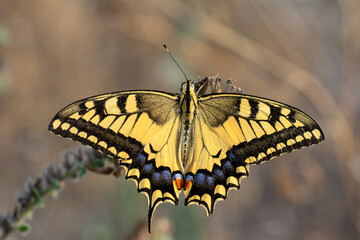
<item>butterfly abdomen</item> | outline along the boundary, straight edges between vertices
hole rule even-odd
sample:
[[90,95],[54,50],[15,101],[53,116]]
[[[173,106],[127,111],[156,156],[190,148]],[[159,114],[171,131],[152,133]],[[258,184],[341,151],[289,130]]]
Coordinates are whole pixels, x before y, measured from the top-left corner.
[[182,124],[180,136],[180,158],[185,168],[190,158],[191,151],[193,138],[192,134],[193,130],[193,124],[195,113],[197,101],[197,97],[193,90],[188,88],[186,92],[181,96],[180,106],[181,112],[181,120]]
[[192,125],[189,121],[183,121],[182,124],[180,140],[180,158],[184,167],[186,166],[189,159],[191,147],[192,145],[192,137],[190,133],[191,133]]

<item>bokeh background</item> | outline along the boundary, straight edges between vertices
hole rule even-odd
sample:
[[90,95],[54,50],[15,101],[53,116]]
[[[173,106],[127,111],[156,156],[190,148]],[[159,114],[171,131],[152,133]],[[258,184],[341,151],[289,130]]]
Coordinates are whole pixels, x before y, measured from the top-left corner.
[[[36,210],[31,222],[32,230],[24,239],[78,239],[84,240],[107,239],[142,239],[228,239],[328,239],[360,239],[360,157],[359,153],[360,85],[360,2],[356,0],[304,0],[282,1],[249,0],[245,1],[158,1],[82,0],[42,1],[0,0],[0,215],[12,210],[17,189],[22,189],[26,179],[40,174],[43,166],[55,161],[62,151],[76,147],[77,143],[55,136],[47,131],[47,125],[56,112],[66,105],[76,100],[101,93],[133,89],[149,89],[177,92],[184,77],[163,49],[162,44],[166,43],[190,79],[219,74],[223,80],[231,78],[247,93],[281,101],[296,106],[312,116],[321,126],[326,136],[325,143],[284,155],[265,164],[251,168],[250,177],[244,180],[239,191],[231,191],[227,200],[217,204],[214,215],[208,218],[201,206],[184,207],[182,199],[177,207],[167,203],[158,207],[153,220],[153,235],[141,234],[147,215],[147,201],[145,195],[139,195],[133,182],[88,172],[83,180],[75,182],[68,181],[56,199],[47,196],[44,207]],[[20,234],[14,232],[9,239],[23,239]]]

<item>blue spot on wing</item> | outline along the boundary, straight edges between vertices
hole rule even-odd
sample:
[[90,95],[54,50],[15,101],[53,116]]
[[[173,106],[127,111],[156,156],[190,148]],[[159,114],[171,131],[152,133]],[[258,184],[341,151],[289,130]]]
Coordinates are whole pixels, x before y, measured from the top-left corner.
[[140,164],[144,164],[146,160],[146,155],[143,153],[142,153],[136,158],[138,159]]
[[226,170],[231,168],[232,166],[230,162],[231,161],[225,161],[223,165],[223,169]]
[[228,154],[228,159],[229,157],[230,161],[234,163],[236,160],[235,156],[230,152]]
[[222,177],[224,175],[222,170],[218,168],[214,169],[214,172],[217,177]]
[[175,175],[174,173],[173,179],[175,180],[181,178],[179,179],[183,179],[183,178],[182,174],[178,173],[176,173]]
[[194,178],[193,177],[192,175],[187,174],[186,177],[186,181],[191,181],[192,182]]
[[153,168],[153,164],[149,163],[150,164],[145,164],[143,170],[144,168],[144,171],[149,173],[150,172],[151,172]]
[[153,175],[153,179],[157,182],[159,182],[161,178],[161,174],[158,172],[154,171]]
[[165,182],[170,182],[171,180],[171,174],[169,170],[163,170],[162,173],[162,177]]
[[197,173],[195,176],[194,180],[194,184],[199,185],[200,185],[204,182],[205,178],[205,174],[203,173]]
[[214,181],[213,177],[209,176],[207,176],[206,181],[207,185],[212,185]]

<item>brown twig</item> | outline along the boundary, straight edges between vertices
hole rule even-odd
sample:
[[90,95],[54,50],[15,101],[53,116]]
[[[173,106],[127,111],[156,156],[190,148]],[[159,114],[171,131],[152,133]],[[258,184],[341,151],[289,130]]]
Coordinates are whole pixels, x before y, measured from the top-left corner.
[[113,173],[115,168],[109,166],[105,166],[107,160],[108,161],[112,162],[113,160],[96,151],[86,147],[80,147],[76,149],[67,151],[60,156],[59,163],[54,163],[50,164],[44,168],[41,175],[34,178],[35,179],[29,178],[25,183],[24,190],[17,192],[15,208],[12,212],[8,212],[5,216],[0,216],[0,228],[2,231],[2,235],[0,236],[0,240],[4,240],[13,232],[18,230],[24,233],[28,231],[29,227],[26,221],[36,207],[42,205],[42,198],[50,193],[57,192],[62,186],[63,181],[67,179],[75,179],[83,177],[87,170],[100,174],[108,174]]

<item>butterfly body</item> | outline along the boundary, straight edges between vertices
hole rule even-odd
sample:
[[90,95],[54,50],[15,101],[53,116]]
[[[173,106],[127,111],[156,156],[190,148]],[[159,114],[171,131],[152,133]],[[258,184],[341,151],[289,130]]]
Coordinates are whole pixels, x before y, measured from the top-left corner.
[[180,151],[180,157],[182,164],[183,170],[183,174],[187,173],[186,172],[186,168],[188,164],[191,157],[191,153],[193,140],[193,122],[195,117],[197,105],[197,97],[194,91],[195,88],[193,83],[191,81],[187,81],[182,84],[181,90],[182,94],[180,97],[180,110],[181,126],[180,145],[179,147]]
[[230,188],[240,189],[240,180],[249,175],[249,165],[261,163],[287,152],[321,142],[325,137],[315,121],[298,109],[282,103],[267,99],[248,95],[233,93],[218,93],[206,95],[199,94],[200,88],[196,89],[196,85],[188,80],[181,86],[181,94],[172,94],[156,91],[127,91],[104,94],[80,100],[66,107],[57,113],[49,125],[49,130],[57,134],[80,142],[101,151],[119,161],[126,171],[126,178],[136,181],[138,190],[148,197],[149,211],[148,215],[149,225],[154,211],[158,204],[166,201],[177,205],[180,192],[185,191],[185,205],[196,204],[203,206],[209,215],[212,214],[217,201],[226,199]]

